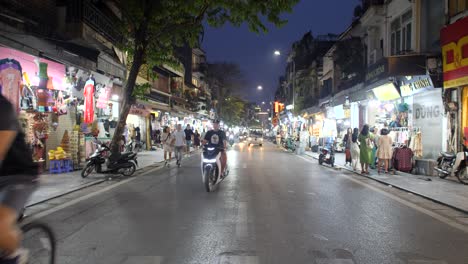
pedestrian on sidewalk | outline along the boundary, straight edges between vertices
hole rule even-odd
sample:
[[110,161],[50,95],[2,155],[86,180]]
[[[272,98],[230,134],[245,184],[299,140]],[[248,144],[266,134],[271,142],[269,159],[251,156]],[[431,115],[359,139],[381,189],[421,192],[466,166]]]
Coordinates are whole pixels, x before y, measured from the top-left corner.
[[194,146],[197,150],[200,146],[200,135],[197,129],[194,134]]
[[190,125],[187,125],[186,129],[184,130],[186,143],[186,151],[187,155],[189,154],[190,150],[190,149],[192,145],[193,134],[194,134],[192,129],[191,129]]
[[373,146],[371,150],[371,160],[370,165],[369,165],[371,169],[376,169],[376,163],[378,138],[378,129],[374,126],[375,127],[370,127],[369,131],[370,137],[372,141],[372,146]]
[[365,124],[367,125],[364,125],[358,138],[360,145],[360,161],[362,170],[362,174],[369,174],[369,166],[371,162],[372,151],[374,147],[373,140],[369,131],[369,125]]
[[357,169],[357,165],[359,164],[360,158],[360,148],[358,138],[359,134],[359,130],[358,128],[354,128],[352,136],[351,152],[352,164],[353,170],[356,171]]
[[392,140],[390,136],[388,136],[389,132],[389,130],[385,128],[384,127],[381,131],[381,135],[378,140],[378,146],[377,155],[379,163],[378,166],[378,172],[379,174],[382,166],[383,164],[385,173],[388,173],[389,163],[389,162],[392,157],[392,144],[393,144]]
[[186,135],[184,131],[182,131],[182,125],[178,123],[177,128],[177,129],[174,133],[172,139],[172,144],[175,148],[175,157],[177,161],[177,164],[180,168],[184,149],[186,146]]
[[168,166],[169,164],[170,159],[171,161],[173,149],[171,144],[172,138],[169,127],[165,126],[167,127],[164,127],[163,132],[161,137],[161,141],[163,145],[164,152],[164,156],[165,166]]
[[351,167],[352,163],[351,151],[352,139],[352,129],[350,128],[348,128],[346,133],[343,139],[343,143],[345,147],[345,158],[346,156],[345,162],[345,166],[349,164]]

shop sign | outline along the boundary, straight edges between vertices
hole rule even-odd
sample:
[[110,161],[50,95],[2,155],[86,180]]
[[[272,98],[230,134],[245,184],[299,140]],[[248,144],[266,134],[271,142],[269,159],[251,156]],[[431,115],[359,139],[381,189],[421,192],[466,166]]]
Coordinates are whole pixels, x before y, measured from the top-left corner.
[[468,17],[466,17],[452,24],[447,26],[441,30],[441,42],[442,48],[443,66],[444,88],[452,88],[468,84],[468,52],[466,52],[468,49]]
[[142,105],[142,107],[132,106],[130,110],[129,114],[141,116],[146,116],[149,114],[149,110],[148,112]]
[[433,86],[432,82],[430,78],[426,76],[420,77],[416,76],[412,76],[410,80],[407,80],[406,78],[402,81],[406,84],[400,86],[401,94],[403,97],[412,95],[417,93],[426,89],[432,88]]
[[376,82],[381,79],[388,76],[388,62],[387,58],[383,58],[377,62],[369,67],[366,74],[365,79],[366,86],[367,85]]
[[413,119],[412,123],[414,128],[419,128],[421,132],[421,136],[423,148],[423,158],[432,159],[436,159],[442,147],[443,139],[442,141],[443,121],[442,123],[444,110],[439,88],[432,90],[421,93],[413,97],[412,115]]

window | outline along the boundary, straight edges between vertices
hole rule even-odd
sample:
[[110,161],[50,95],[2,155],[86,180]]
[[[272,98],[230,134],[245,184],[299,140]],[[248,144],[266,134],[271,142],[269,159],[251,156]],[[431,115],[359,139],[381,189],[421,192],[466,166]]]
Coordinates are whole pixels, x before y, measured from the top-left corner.
[[468,0],[450,0],[449,3],[449,15],[452,17],[458,14],[463,12],[468,9]]
[[396,55],[404,53],[412,50],[412,10],[409,10],[400,17],[396,18],[391,24],[391,55]]

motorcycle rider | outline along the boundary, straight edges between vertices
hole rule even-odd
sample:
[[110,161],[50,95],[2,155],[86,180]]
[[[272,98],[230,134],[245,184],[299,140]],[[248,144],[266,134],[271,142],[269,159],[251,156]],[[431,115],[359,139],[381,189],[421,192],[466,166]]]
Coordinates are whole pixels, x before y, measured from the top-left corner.
[[224,172],[220,175],[223,175],[226,167],[227,161],[226,148],[227,150],[227,141],[225,132],[222,130],[220,130],[220,125],[219,127],[220,120],[217,119],[213,121],[213,129],[208,131],[205,136],[203,140],[203,145],[207,145],[211,147],[215,147],[222,148],[221,152],[220,150],[221,155],[220,159],[221,163],[221,172]]
[[[0,94],[0,111],[2,114],[0,120],[0,226],[0,263],[5,264],[18,264],[27,263],[27,253],[19,248],[21,233],[16,223],[19,215],[31,195],[38,185],[38,169],[32,158],[32,154],[25,141],[25,136],[21,129],[14,109],[12,105],[4,96]],[[1,182],[4,180],[8,182]]]

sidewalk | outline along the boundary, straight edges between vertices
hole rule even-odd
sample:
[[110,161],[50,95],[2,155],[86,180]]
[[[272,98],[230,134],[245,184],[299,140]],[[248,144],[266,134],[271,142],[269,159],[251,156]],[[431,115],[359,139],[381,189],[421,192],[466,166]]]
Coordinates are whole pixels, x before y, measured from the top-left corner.
[[[98,174],[94,172],[85,179],[81,178],[81,170],[68,173],[56,174],[42,174],[40,177],[40,185],[39,190],[35,191],[27,205],[30,206],[41,203],[50,199],[84,188],[103,182],[107,179],[108,175],[102,174]],[[138,170],[162,161],[164,160],[162,148],[155,151],[147,151],[139,152],[137,156],[139,165]]]
[[[433,201],[450,207],[468,213],[468,186],[460,183],[456,180],[444,180],[437,177],[414,175],[397,171],[395,175],[391,174],[378,174],[376,170],[370,169],[370,175],[364,175],[360,174],[361,169],[359,164],[357,174],[370,178],[377,181],[426,198]],[[347,170],[353,172],[352,167],[348,166],[344,166],[345,162],[345,157],[344,153],[335,153],[335,166],[337,166]],[[318,160],[318,153],[307,151],[305,154]]]

